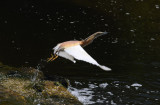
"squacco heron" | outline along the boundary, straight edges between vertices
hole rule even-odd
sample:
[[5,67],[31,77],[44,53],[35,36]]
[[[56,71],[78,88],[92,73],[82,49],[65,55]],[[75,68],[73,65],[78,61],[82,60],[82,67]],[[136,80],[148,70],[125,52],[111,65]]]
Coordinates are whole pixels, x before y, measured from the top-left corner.
[[100,36],[107,34],[107,32],[97,32],[91,35],[87,38],[85,40],[77,41],[68,41],[57,44],[53,49],[54,51],[50,58],[48,58],[48,62],[51,61],[55,60],[58,56],[65,58],[72,61],[72,62],[76,63],[75,59],[87,62],[97,66],[106,71],[110,71],[111,69],[103,65],[101,65],[88,54],[83,48],[84,47],[92,42],[93,42],[94,39]]

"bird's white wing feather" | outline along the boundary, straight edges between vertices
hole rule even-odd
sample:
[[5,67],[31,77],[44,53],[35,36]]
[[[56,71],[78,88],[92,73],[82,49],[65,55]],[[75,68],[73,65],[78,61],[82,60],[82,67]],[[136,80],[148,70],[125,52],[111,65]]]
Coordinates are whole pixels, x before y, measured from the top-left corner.
[[66,48],[63,50],[66,52],[70,55],[74,57],[76,59],[84,61],[92,64],[98,66],[102,69],[107,71],[111,70],[111,69],[105,66],[103,66],[99,64],[98,63],[98,62],[91,57],[80,45],[76,45],[78,46],[74,46]]
[[79,45],[71,47],[69,47],[64,49],[65,51],[66,52],[70,55],[79,60],[81,60],[95,65],[99,65],[86,51]]
[[76,63],[76,62],[73,57],[74,56],[72,56],[67,53],[63,51],[60,51],[58,55],[62,57],[72,61],[72,62]]

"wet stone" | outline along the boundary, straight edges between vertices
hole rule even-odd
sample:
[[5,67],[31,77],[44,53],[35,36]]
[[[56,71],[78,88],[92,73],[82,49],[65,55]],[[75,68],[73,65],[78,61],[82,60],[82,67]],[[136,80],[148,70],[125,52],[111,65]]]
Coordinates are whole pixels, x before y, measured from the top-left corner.
[[[59,83],[57,78],[56,81],[54,81],[44,80],[44,77],[43,72],[40,71],[33,68],[18,68],[10,67],[1,63],[0,64],[0,105],[38,105],[36,104],[49,105],[53,104],[56,105],[82,105],[82,103],[78,101],[78,99],[71,94],[67,89],[67,88],[63,86],[60,82]],[[36,72],[37,73],[36,78],[35,76]],[[62,80],[63,79],[59,80],[62,81]],[[34,77],[35,79],[33,80]],[[68,82],[67,80],[66,83]]]

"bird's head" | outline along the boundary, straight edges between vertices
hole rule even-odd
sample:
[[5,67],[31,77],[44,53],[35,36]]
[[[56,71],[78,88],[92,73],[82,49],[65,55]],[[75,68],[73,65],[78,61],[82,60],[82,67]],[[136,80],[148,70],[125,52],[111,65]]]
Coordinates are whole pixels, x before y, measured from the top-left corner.
[[105,35],[109,32],[95,32],[94,34],[99,36],[104,35]]
[[60,44],[58,44],[52,49],[54,50],[54,54],[56,54],[60,48]]

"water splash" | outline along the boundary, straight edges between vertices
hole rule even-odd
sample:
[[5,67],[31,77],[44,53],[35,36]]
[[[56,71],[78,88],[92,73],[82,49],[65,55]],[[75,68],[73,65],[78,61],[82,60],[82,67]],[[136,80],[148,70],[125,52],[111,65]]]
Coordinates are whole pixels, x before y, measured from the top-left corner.
[[91,104],[95,104],[95,102],[90,99],[92,99],[94,95],[92,94],[95,92],[88,88],[77,89],[70,86],[68,89],[71,93],[72,94],[77,97],[79,101],[83,103],[85,105]]
[[36,65],[36,70],[33,77],[32,77],[31,81],[34,82],[38,81],[37,78],[40,70],[45,67],[45,66],[47,62],[46,60],[42,59],[41,58],[40,63],[38,63],[37,67]]

